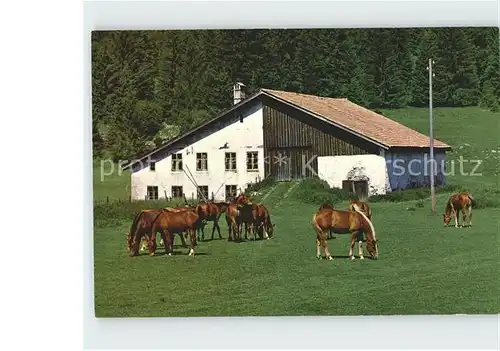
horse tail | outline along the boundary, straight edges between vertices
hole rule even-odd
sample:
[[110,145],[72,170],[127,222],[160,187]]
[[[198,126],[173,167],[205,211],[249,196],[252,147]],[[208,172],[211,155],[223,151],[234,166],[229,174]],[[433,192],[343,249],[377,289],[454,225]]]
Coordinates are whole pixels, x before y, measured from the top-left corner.
[[471,203],[471,207],[473,207],[477,204],[476,203],[473,197],[468,193],[467,195]]
[[316,219],[317,215],[317,213],[316,212],[313,216],[312,221],[312,225],[314,229],[317,234],[321,234],[323,232],[321,228],[319,226]]
[[[376,243],[376,236],[375,229],[370,219],[362,212],[357,204],[353,204],[353,206],[354,210],[360,214],[369,226],[373,237],[373,239]],[[377,253],[378,255],[378,252]]]

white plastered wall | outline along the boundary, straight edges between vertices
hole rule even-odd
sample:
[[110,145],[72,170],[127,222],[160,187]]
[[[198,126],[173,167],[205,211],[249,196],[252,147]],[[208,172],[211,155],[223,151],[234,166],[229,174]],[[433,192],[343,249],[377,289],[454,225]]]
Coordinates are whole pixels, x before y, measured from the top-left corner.
[[350,156],[326,156],[318,157],[318,176],[327,182],[331,187],[342,188],[342,181],[348,179],[349,173],[352,169],[357,168],[357,174],[361,173],[365,175],[369,178],[368,182],[369,196],[380,194],[384,194],[391,191],[389,181],[385,158],[378,155],[354,155]]

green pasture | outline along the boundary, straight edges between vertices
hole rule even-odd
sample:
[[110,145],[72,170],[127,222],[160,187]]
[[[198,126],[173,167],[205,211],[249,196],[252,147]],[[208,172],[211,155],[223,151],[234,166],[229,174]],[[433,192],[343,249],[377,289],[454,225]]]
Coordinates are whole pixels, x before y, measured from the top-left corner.
[[[101,183],[98,160],[94,166],[94,192],[95,206],[94,245],[95,309],[97,317],[233,316],[442,314],[500,313],[499,254],[499,234],[500,212],[498,208],[498,161],[493,151],[499,148],[497,134],[500,115],[475,108],[435,110],[436,137],[457,148],[451,157],[489,155],[483,165],[482,176],[474,177],[459,175],[448,177],[448,182],[469,190],[484,206],[473,210],[473,226],[468,228],[443,227],[441,213],[449,193],[438,193],[437,215],[430,214],[430,199],[399,202],[372,202],[373,221],[380,244],[380,256],[378,260],[351,261],[346,258],[349,249],[348,235],[340,235],[327,243],[334,257],[333,261],[315,259],[315,235],[311,226],[311,217],[320,204],[305,203],[294,196],[293,183],[281,183],[272,189],[266,188],[254,200],[266,203],[276,224],[274,239],[238,243],[228,242],[225,220],[221,221],[223,240],[199,242],[195,257],[188,257],[188,248],[182,248],[176,236],[175,256],[164,256],[162,247],[155,258],[144,253],[137,257],[129,257],[125,243],[125,232],[129,229],[132,218],[128,202],[130,183],[130,173],[107,176]],[[383,111],[385,115],[426,133],[427,109],[406,109],[395,111]],[[210,238],[212,223],[205,228],[206,237]],[[335,202],[336,207],[345,208],[348,202]],[[109,211],[106,203],[106,197],[110,198]]]
[[[310,224],[312,214],[317,207],[282,200],[287,183],[276,189],[276,196],[269,195],[267,199],[276,227],[276,234],[274,239],[238,243],[228,242],[226,225],[222,225],[224,240],[205,241],[199,244],[195,257],[187,257],[188,249],[177,246],[174,257],[164,256],[161,248],[157,257],[150,257],[146,254],[132,258],[126,252],[124,234],[131,223],[125,221],[120,227],[96,228],[95,239],[95,297],[96,315],[100,317],[199,316],[345,315],[500,313],[500,286],[498,282],[498,226],[500,215],[498,210],[489,209],[473,211],[473,227],[465,228],[443,227],[441,216],[429,214],[429,206],[408,211],[409,203],[388,204],[380,203],[373,204],[374,224],[380,244],[380,258],[351,261],[345,258],[348,252],[348,236],[343,235],[329,241],[329,247],[335,257],[333,261],[315,259],[315,237]],[[445,198],[441,196],[439,200],[440,208]]]

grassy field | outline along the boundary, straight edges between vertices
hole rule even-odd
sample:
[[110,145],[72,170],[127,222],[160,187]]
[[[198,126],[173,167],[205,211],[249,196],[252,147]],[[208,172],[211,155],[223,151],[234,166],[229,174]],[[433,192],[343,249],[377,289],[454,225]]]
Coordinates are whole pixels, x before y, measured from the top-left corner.
[[[312,215],[318,206],[297,201],[289,190],[292,184],[280,183],[264,200],[276,225],[274,239],[239,243],[228,242],[226,225],[221,223],[224,239],[200,242],[195,257],[187,257],[188,249],[177,246],[173,257],[164,256],[161,248],[157,257],[129,257],[125,245],[125,234],[132,220],[121,215],[106,226],[102,219],[94,228],[95,307],[97,317],[200,316],[356,315],[488,313],[500,313],[499,254],[499,234],[500,212],[497,208],[474,209],[472,228],[443,228],[441,215],[430,215],[429,201],[424,201],[424,207],[416,206],[416,201],[393,203],[373,202],[374,223],[380,243],[380,256],[378,260],[350,261],[345,258],[348,252],[348,236],[343,235],[329,241],[329,249],[335,257],[335,261],[315,260],[315,237],[310,224]],[[475,108],[465,109],[436,109],[436,137],[456,147],[469,144],[461,149],[462,153],[486,153],[499,148],[493,126],[498,126],[499,116]],[[127,199],[130,180],[129,174],[107,176],[101,183],[99,174],[94,174],[95,199]],[[497,164],[492,157],[484,166],[482,177],[453,176],[449,180],[471,189],[498,189]],[[398,111],[383,111],[388,115],[427,134],[426,109],[406,109]],[[440,214],[448,194],[438,194],[438,210]],[[339,207],[346,207],[347,203],[335,203]],[[212,231],[209,223],[205,232]]]

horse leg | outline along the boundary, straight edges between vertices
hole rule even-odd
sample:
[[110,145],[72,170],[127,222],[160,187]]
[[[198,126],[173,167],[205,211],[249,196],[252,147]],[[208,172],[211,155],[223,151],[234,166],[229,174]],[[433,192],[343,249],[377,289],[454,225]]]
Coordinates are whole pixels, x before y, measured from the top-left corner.
[[455,228],[458,228],[458,210],[457,212],[454,208],[452,211],[453,218],[454,216],[455,224]]
[[357,238],[358,242],[358,250],[360,259],[363,260],[364,258],[363,241],[363,236],[362,232],[358,232]]
[[196,242],[196,229],[191,228],[189,229],[188,229],[190,237],[190,247],[189,256],[193,256],[193,258],[195,254],[195,250],[194,249],[197,243]]
[[328,260],[333,260],[333,258],[330,253],[327,246],[327,234],[323,232],[321,234],[321,244],[325,253],[325,255]]
[[185,238],[185,234],[187,233],[183,232],[180,232],[179,235],[180,235],[182,247],[187,247],[186,239]]
[[466,222],[466,213],[465,208],[464,206],[461,210],[462,214],[462,223],[461,227],[464,227]]
[[321,255],[320,248],[321,244],[320,239],[320,237],[318,233],[316,240],[317,257],[317,259],[321,259]]
[[351,260],[354,260],[355,258],[353,254],[353,250],[356,243],[357,233],[358,232],[351,232],[350,235],[350,246],[349,253],[348,255]]
[[167,230],[160,230],[161,236],[162,240],[163,239],[165,250],[165,254],[169,256],[171,256],[171,254],[173,251],[173,237],[171,233]]
[[231,222],[229,223],[228,224],[228,241],[232,241],[233,240],[232,233],[233,223]]
[[[216,218],[214,221],[214,228],[216,228],[218,233],[219,239],[223,239],[221,235],[221,232],[220,227],[218,222],[219,220],[219,218]],[[213,232],[212,234],[212,240],[213,238]]]
[[215,239],[214,238],[214,236],[216,225],[216,220],[214,217],[212,231],[211,240]]
[[472,214],[472,208],[470,205],[468,209],[469,223],[470,228],[472,225],[472,218],[471,220]]
[[156,251],[156,245],[157,247],[156,240],[157,228],[155,227],[153,227],[151,233],[151,237],[149,241],[149,256],[154,256]]

